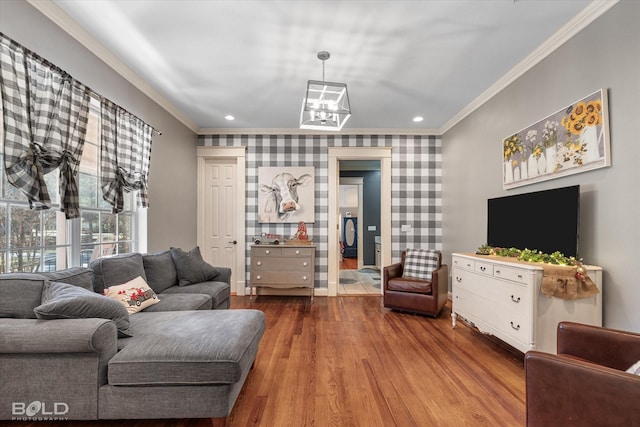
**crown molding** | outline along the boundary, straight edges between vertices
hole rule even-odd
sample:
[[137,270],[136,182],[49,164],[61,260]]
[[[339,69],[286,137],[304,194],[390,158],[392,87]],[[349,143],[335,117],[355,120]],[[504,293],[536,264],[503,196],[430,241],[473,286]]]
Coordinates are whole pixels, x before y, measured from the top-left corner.
[[341,136],[346,135],[389,135],[428,136],[439,136],[441,132],[437,129],[410,129],[388,128],[357,128],[343,129],[339,132],[329,131],[317,131],[303,130],[296,128],[202,128],[198,131],[198,135],[337,135]]
[[27,2],[85,47],[96,56],[165,110],[182,123],[193,131],[197,133],[199,127],[194,122],[187,117],[176,107],[125,64],[60,8],[52,0],[27,0]]
[[439,130],[439,134],[444,134],[454,126],[496,95],[556,50],[570,39],[619,2],[619,0],[595,0],[553,35],[484,92],[444,124]]

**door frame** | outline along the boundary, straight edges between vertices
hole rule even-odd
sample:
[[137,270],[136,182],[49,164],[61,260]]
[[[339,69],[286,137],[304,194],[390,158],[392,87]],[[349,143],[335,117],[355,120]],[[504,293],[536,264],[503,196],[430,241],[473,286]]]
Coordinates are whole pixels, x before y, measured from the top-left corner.
[[204,203],[205,179],[205,166],[207,160],[235,160],[236,166],[236,176],[237,192],[240,196],[235,199],[235,210],[237,242],[236,265],[239,271],[232,272],[231,291],[241,296],[246,294],[246,239],[245,220],[246,212],[245,208],[246,176],[246,147],[197,147],[197,246],[203,246],[206,238],[204,234],[205,207]]
[[380,225],[381,247],[381,266],[391,265],[391,157],[392,147],[357,147],[353,148],[347,147],[328,147],[328,154],[328,291],[328,296],[337,296],[339,280],[339,252],[338,248],[339,236],[339,226],[338,222],[339,212],[339,160],[379,160],[381,169],[381,218]]

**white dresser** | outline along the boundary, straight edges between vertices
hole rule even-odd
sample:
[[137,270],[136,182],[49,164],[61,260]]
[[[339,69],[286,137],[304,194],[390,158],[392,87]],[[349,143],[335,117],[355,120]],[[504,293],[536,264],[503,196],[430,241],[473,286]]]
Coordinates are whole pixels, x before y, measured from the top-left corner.
[[266,287],[282,289],[289,288],[309,288],[311,300],[313,300],[314,288],[315,258],[315,246],[311,245],[251,245],[250,291],[250,299],[252,299],[254,287],[258,296],[259,287]]
[[602,326],[602,268],[593,266],[585,266],[588,275],[600,291],[596,296],[572,300],[567,300],[554,297],[550,298],[540,292],[543,274],[543,268],[537,265],[501,261],[468,254],[454,253],[452,257],[452,327],[456,327],[456,318],[460,316],[478,328],[481,332],[493,335],[522,352],[533,349],[556,354],[556,332],[558,321],[571,321]]

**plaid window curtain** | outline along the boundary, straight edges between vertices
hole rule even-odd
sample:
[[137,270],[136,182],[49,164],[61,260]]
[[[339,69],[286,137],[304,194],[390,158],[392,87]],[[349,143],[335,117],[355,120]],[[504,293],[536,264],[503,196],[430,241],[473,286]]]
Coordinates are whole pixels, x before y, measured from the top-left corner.
[[112,206],[113,213],[122,212],[124,203],[123,192],[138,191],[137,196],[138,206],[148,207],[147,183],[150,161],[152,136],[153,128],[107,99],[103,99],[101,103],[102,125],[101,158],[101,185],[104,199]]
[[88,88],[45,60],[0,34],[0,83],[3,105],[4,135],[4,165],[8,181],[27,196],[31,209],[50,209],[51,201],[43,175],[59,168],[61,205],[67,219],[79,217],[79,201],[77,175],[86,135],[91,92]]

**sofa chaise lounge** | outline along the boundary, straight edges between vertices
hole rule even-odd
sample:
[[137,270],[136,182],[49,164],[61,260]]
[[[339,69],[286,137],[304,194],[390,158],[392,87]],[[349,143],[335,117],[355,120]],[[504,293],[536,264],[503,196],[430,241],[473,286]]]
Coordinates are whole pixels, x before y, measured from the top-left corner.
[[[229,306],[229,270],[212,267],[202,261],[198,253],[172,250],[156,254],[127,254],[93,261],[88,268],[77,267],[52,273],[13,273],[0,276],[0,420],[207,418],[213,418],[213,425],[224,425],[255,359],[265,327],[265,314],[257,310],[226,310]],[[129,295],[131,307],[99,293],[135,280],[144,279],[156,294],[145,289],[138,301]],[[149,300],[154,304],[131,315],[139,300]]]

